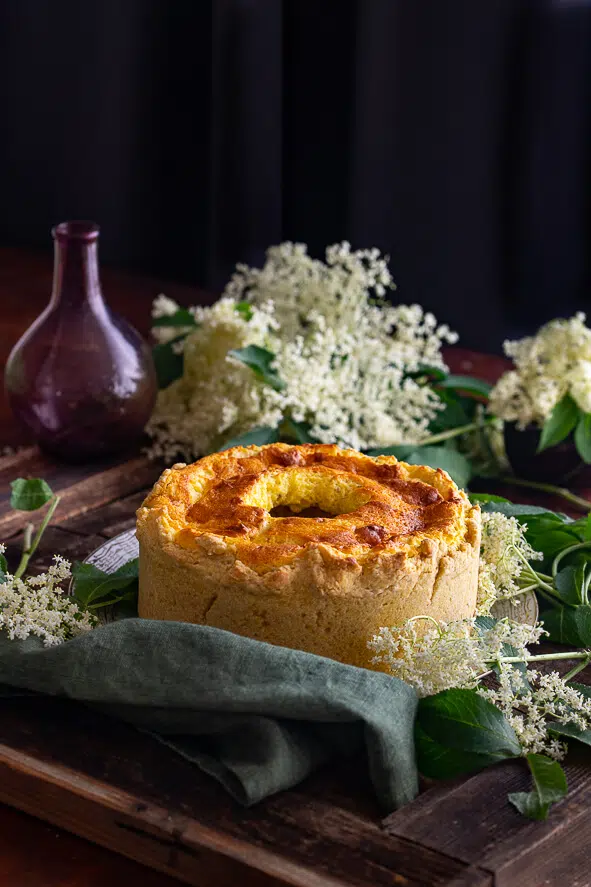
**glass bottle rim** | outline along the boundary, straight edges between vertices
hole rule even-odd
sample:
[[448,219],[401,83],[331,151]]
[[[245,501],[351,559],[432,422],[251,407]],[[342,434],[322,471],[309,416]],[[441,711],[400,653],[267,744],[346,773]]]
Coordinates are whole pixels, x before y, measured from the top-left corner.
[[96,222],[89,220],[72,220],[58,223],[52,230],[53,239],[63,242],[74,240],[89,242],[97,240],[100,232],[100,227]]

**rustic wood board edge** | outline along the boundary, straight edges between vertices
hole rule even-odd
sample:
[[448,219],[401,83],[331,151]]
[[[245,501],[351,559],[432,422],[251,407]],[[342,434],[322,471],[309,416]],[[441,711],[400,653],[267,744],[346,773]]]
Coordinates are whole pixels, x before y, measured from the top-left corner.
[[300,887],[340,887],[342,882],[296,865],[279,855],[217,832],[181,814],[173,814],[164,808],[140,801],[131,794],[58,764],[43,761],[0,743],[0,800],[61,827],[198,887],[203,884],[204,870],[210,875],[223,871],[225,876],[233,872],[242,879],[247,869],[255,868],[269,877],[268,884],[284,883]]
[[[211,884],[239,882],[244,887],[271,887],[282,884],[294,887],[344,887],[351,882],[294,861],[281,852],[275,852],[211,827],[179,812],[173,811],[58,763],[39,759],[5,744],[0,744],[0,801],[10,805],[196,887]],[[425,887],[435,884],[450,887],[493,887],[492,873],[474,865],[465,865],[447,856],[402,838],[403,845],[419,866],[421,857],[425,862]],[[409,880],[392,870],[390,877],[395,883],[419,884],[415,879]],[[385,858],[378,863],[384,872]]]

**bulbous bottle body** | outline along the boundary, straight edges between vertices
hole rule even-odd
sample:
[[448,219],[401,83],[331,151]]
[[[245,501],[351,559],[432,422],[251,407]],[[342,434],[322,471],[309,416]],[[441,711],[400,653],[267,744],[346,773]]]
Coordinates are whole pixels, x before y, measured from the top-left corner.
[[50,303],[11,351],[5,370],[5,386],[11,407],[18,419],[30,429],[40,446],[59,458],[75,461],[104,457],[130,449],[140,438],[155,403],[156,381],[150,348],[128,322],[109,310],[104,301],[99,281],[97,252],[98,226],[85,222],[66,222],[54,228],[55,251],[54,282]]

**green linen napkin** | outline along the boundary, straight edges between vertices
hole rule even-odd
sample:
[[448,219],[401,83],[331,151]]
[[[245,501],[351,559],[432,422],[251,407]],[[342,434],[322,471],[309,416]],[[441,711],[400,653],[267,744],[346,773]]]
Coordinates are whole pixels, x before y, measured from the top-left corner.
[[216,777],[237,800],[249,805],[279,790],[290,788],[333,755],[365,751],[377,798],[387,813],[411,800],[417,793],[417,774],[414,751],[413,730],[417,700],[413,689],[396,678],[296,650],[274,646],[211,627],[133,618],[111,623],[61,645],[47,648],[36,638],[13,642],[0,633],[0,682],[18,688],[75,699],[94,706],[151,733]]

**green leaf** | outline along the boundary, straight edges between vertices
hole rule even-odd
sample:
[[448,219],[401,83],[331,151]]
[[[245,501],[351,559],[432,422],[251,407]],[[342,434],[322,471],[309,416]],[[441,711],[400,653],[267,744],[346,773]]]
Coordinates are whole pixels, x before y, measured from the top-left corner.
[[591,413],[581,413],[575,429],[574,440],[577,451],[582,460],[587,464],[591,464]]
[[477,755],[477,758],[465,758],[470,762],[469,769],[473,769],[475,764],[485,766],[504,759],[519,756],[522,751],[514,731],[499,709],[483,698],[475,690],[459,689],[450,689],[433,696],[420,699],[417,716],[417,724],[421,731],[440,747],[462,753],[458,756],[446,755],[445,759],[429,763],[422,756],[420,770],[426,775],[443,778],[456,774],[461,763],[461,756]]
[[557,573],[554,583],[556,589],[561,599],[565,602],[572,605],[578,605],[583,603],[583,595],[582,591],[585,580],[585,575],[586,571],[585,564],[579,564],[576,566],[566,566]]
[[314,443],[315,440],[309,433],[310,424],[303,422],[297,422],[288,416],[281,424],[280,431],[281,439],[286,439],[289,441],[294,441],[298,444]]
[[537,450],[538,453],[559,443],[567,437],[573,429],[577,423],[580,415],[580,410],[570,396],[567,394],[557,403],[549,417],[543,425],[539,444]]
[[440,382],[446,378],[446,372],[439,368],[427,365],[420,365],[416,372],[409,374],[414,378],[424,376],[429,376],[433,381]]
[[180,308],[172,314],[159,317],[152,320],[152,327],[170,327],[193,328],[197,328],[198,324],[196,322],[193,314],[185,308]]
[[[469,496],[470,501],[474,504],[503,503],[507,503],[510,501],[505,498],[491,494],[480,494],[470,493]],[[496,509],[485,509],[488,510],[498,510]]]
[[285,383],[271,367],[271,365],[275,359],[275,354],[262,347],[255,345],[250,345],[241,349],[231,349],[228,354],[246,365],[265,383],[269,385],[277,391],[281,391],[285,389]]
[[550,806],[564,798],[567,793],[567,785],[566,776],[560,764],[543,755],[535,754],[529,754],[526,759],[532,775],[534,787],[532,792],[509,793],[508,799],[522,815],[535,820],[543,820],[547,818]]
[[40,508],[53,498],[53,492],[45,480],[37,478],[26,479],[22,478],[18,478],[11,482],[11,495],[10,504],[13,509],[28,511],[33,511]]
[[514,503],[509,501],[505,503],[495,501],[488,504],[485,502],[481,510],[488,512],[499,512],[504,515],[517,517],[517,519],[524,518],[524,522],[532,515],[549,515],[555,518],[562,524],[565,517],[544,507],[532,505]]
[[468,459],[462,454],[454,450],[441,446],[426,446],[415,449],[404,458],[407,463],[418,465],[426,465],[436,469],[439,468],[445,470],[449,474],[459,487],[465,487],[469,482],[471,475],[471,465]]
[[471,398],[463,397],[453,390],[441,389],[436,389],[435,392],[440,399],[445,405],[443,409],[438,412],[432,421],[429,426],[430,433],[434,434],[468,424],[472,421],[476,405],[476,401]]
[[372,448],[365,451],[368,456],[374,457],[384,455],[394,456],[401,461],[405,461],[407,456],[416,449],[416,445],[394,445],[392,446],[377,448]]
[[487,397],[492,389],[492,385],[485,381],[474,377],[463,375],[449,375],[437,383],[438,387],[446,389],[451,389],[465,391],[477,395]]
[[173,344],[179,342],[186,337],[180,336],[169,342],[155,345],[152,350],[152,354],[155,367],[158,385],[160,389],[166,388],[183,375],[184,359],[183,354],[177,354],[173,349]]
[[591,606],[583,605],[570,608],[566,606],[555,609],[544,611],[541,617],[545,630],[549,632],[549,641],[570,646],[587,648],[591,647]]
[[245,301],[241,301],[235,305],[235,309],[246,321],[250,321],[253,315],[253,308],[249,303]]
[[574,521],[569,526],[569,531],[575,531],[581,541],[591,541],[591,512],[590,514]]
[[417,721],[414,734],[418,770],[423,776],[433,779],[449,779],[454,777],[479,771],[490,765],[491,761],[487,755],[458,750],[439,743],[430,737]]
[[97,605],[103,606],[117,602],[123,597],[115,592],[120,592],[137,582],[139,573],[139,562],[137,558],[123,565],[116,571],[110,574],[103,571],[94,565],[87,563],[75,562],[72,569],[72,573],[74,581],[74,595],[76,599],[83,607],[92,609]]
[[269,426],[261,426],[225,442],[219,451],[224,451],[233,447],[241,446],[246,447],[252,445],[262,446],[266,444],[278,442],[280,438],[278,430]]

